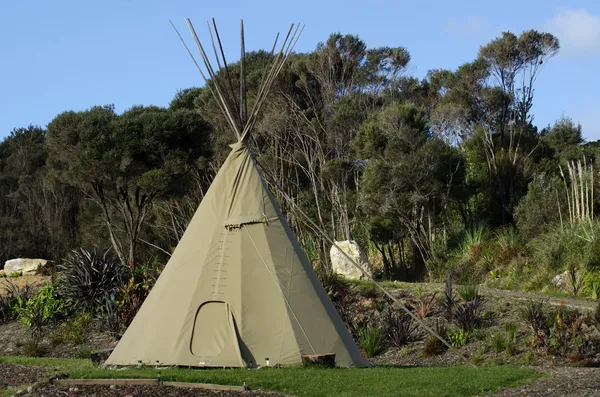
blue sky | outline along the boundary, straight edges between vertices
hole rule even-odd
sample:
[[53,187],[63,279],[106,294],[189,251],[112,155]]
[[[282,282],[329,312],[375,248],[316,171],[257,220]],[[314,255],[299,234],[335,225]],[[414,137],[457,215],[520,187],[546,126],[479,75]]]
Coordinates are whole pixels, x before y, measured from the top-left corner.
[[4,137],[14,128],[31,124],[44,126],[64,110],[83,110],[91,106],[114,103],[119,112],[137,104],[166,106],[178,89],[201,85],[202,81],[169,24],[169,18],[184,30],[183,17],[190,17],[201,35],[205,35],[205,20],[216,17],[231,61],[238,50],[239,18],[245,18],[247,49],[269,48],[276,32],[286,30],[291,22],[301,21],[307,26],[296,48],[300,51],[310,51],[333,32],[358,34],[370,46],[405,46],[413,56],[408,73],[422,78],[432,68],[453,68],[475,58],[479,47],[507,30],[517,33],[530,28],[556,33],[561,42],[561,53],[548,63],[537,81],[534,111],[536,125],[545,126],[564,115],[582,124],[584,137],[590,141],[600,139],[600,79],[596,78],[600,67],[600,1],[504,1],[500,3],[483,1],[428,1],[348,0],[344,1],[308,0],[297,2],[274,1],[124,0],[0,0],[0,137]]

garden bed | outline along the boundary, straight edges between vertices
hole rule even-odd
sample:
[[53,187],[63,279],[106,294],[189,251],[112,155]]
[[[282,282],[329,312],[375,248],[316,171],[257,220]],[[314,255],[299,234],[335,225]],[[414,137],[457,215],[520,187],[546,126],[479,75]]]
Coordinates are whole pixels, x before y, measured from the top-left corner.
[[17,387],[25,385],[30,385],[42,380],[47,380],[49,377],[49,371],[44,368],[27,366],[15,364],[8,364],[0,362],[0,390]]
[[126,396],[163,397],[203,397],[207,396],[214,397],[259,396],[278,397],[283,397],[283,395],[269,392],[258,392],[254,391],[246,392],[241,392],[217,390],[206,390],[194,388],[163,386],[136,385],[116,386],[87,385],[79,386],[62,386],[47,383],[37,386],[29,396],[59,397],[63,397],[67,395],[76,395],[80,397],[103,397]]

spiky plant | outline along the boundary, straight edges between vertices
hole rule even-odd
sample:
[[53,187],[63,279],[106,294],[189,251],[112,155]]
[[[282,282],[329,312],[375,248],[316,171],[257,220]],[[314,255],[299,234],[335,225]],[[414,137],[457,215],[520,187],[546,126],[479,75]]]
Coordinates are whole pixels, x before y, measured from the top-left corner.
[[63,262],[58,265],[58,271],[63,280],[59,287],[61,295],[72,302],[74,308],[84,311],[95,311],[104,306],[107,300],[118,292],[123,285],[127,271],[111,254],[109,250],[101,254],[97,250],[89,251],[82,248],[71,253]]

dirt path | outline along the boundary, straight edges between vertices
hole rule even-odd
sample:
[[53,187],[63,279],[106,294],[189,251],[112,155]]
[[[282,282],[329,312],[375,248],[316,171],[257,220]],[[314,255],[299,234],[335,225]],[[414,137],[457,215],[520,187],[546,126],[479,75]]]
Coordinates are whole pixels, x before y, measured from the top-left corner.
[[[594,310],[597,306],[597,301],[567,297],[554,297],[542,294],[491,288],[481,286],[480,293],[487,297],[498,297],[524,301],[535,300],[543,300],[552,305],[562,305],[582,310]],[[418,289],[442,292],[444,291],[444,285],[441,283],[409,283],[399,282],[392,287],[386,286],[389,290],[405,290],[414,291]],[[455,291],[462,286],[454,285]]]
[[535,381],[526,385],[502,391],[491,395],[495,397],[596,397],[600,396],[600,368],[575,368],[563,367],[544,371],[550,373],[552,377],[546,377]]
[[528,300],[543,300],[552,305],[562,305],[582,310],[593,310],[597,307],[597,303],[595,301],[582,299],[568,298],[551,297],[547,295],[514,291],[483,287],[480,291],[483,295],[490,296],[495,296],[527,301]]

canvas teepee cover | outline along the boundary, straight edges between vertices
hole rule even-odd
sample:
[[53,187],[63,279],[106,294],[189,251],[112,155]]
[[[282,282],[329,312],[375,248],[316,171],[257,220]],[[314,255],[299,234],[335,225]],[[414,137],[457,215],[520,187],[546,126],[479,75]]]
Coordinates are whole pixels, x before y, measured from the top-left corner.
[[107,361],[111,365],[135,365],[140,361],[145,364],[220,367],[238,367],[269,364],[291,365],[301,363],[301,354],[335,353],[337,366],[368,366],[322,286],[311,265],[282,214],[280,208],[267,188],[254,159],[241,139],[232,150],[201,203],[167,265],[132,323]]

